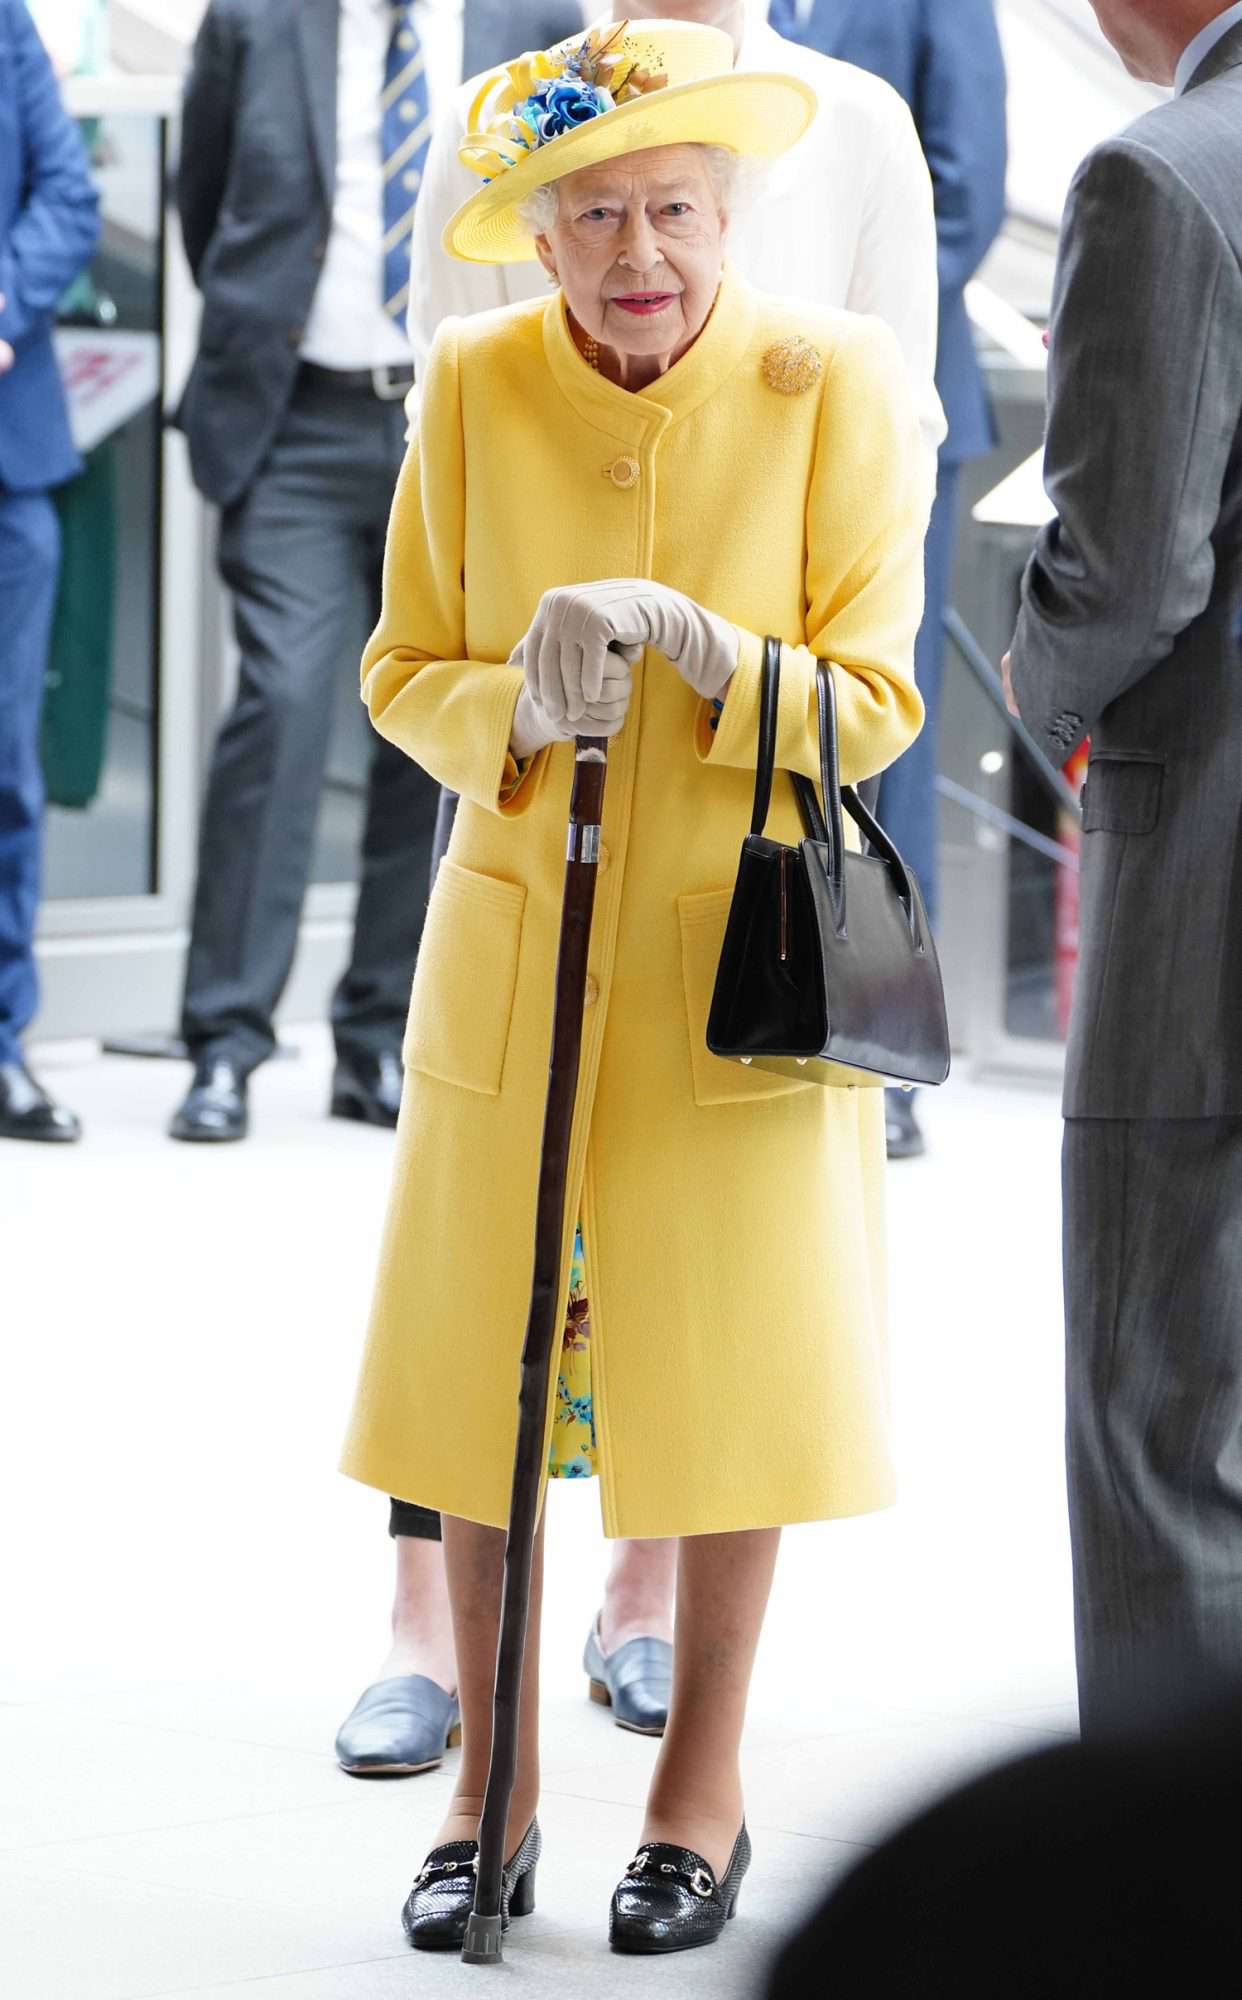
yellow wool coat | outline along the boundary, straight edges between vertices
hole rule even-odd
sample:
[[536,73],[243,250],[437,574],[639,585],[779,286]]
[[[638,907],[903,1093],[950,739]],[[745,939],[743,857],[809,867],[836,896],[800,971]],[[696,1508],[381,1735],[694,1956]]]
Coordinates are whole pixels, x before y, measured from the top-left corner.
[[[892,1497],[887,1431],[882,1093],[799,1084],[712,1057],[704,1043],[707,1012],[754,781],[762,634],[784,640],[777,763],[813,775],[817,769],[813,682],[817,654],[836,662],[843,777],[858,780],[887,766],[918,732],[922,713],[912,674],[930,483],[897,341],[879,321],[762,297],[727,269],[713,315],[693,348],[648,390],[629,394],[589,368],[575,349],[560,295],[443,326],[434,347],[389,529],[382,617],[363,660],[364,697],[379,730],[462,797],[450,848],[431,895],[405,1040],[406,1085],[379,1280],[343,1469],[384,1491],[493,1526],[506,1522],[516,1425],[518,1362],[527,1314],[572,757],[569,744],[541,753],[510,798],[508,742],[522,675],[508,661],[547,587],[628,574],[673,585],[738,626],[738,663],[718,726],[669,662],[650,650],[635,672],[632,708],[611,747],[564,1241],[566,1291],[575,1218],[582,1217],[592,1329],[591,1357],[604,1530],[612,1536],[668,1536],[781,1524],[871,1510]],[[795,394],[770,386],[770,350],[796,335],[814,345],[823,368]],[[798,837],[791,788],[778,783],[771,831]]]

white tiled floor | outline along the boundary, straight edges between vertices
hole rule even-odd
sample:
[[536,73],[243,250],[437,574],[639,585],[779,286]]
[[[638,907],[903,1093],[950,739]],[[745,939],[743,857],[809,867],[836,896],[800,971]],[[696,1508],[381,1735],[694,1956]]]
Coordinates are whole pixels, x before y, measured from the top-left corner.
[[[0,1992],[14,2000],[380,2000],[465,1993],[483,1974],[407,1951],[396,1919],[409,1879],[440,1814],[448,1773],[383,1786],[350,1781],[332,1763],[332,1734],[382,1653],[391,1562],[381,1499],[337,1477],[334,1464],[365,1309],[391,1154],[387,1136],[325,1121],[328,1053],[321,1033],[305,1033],[300,1061],[269,1066],[254,1084],[254,1139],[224,1152],[170,1146],[161,1129],[183,1072],[64,1048],[42,1052],[42,1073],[87,1119],[88,1140],[75,1151],[0,1146],[0,1307],[6,1339],[0,1426]],[[956,1083],[925,1109],[932,1154],[891,1174],[895,1371],[903,1502],[891,1515],[788,1534],[755,1688],[748,1754],[748,1810],[757,1852],[737,1922],[717,1948],[672,1962],[612,1959],[602,1939],[610,1886],[633,1848],[651,1749],[586,1702],[577,1660],[603,1566],[593,1487],[555,1490],[546,1634],[545,1841],[537,1915],[511,1934],[504,1977],[522,1994],[757,1993],[772,1946],[810,1896],[903,1808],[961,1772],[1075,1727],[1061,1457],[1056,1101]]]

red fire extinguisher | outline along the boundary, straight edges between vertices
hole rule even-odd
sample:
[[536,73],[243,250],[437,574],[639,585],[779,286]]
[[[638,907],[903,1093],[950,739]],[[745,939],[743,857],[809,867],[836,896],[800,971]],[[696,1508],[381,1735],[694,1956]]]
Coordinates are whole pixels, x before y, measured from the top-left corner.
[[[1058,1026],[1062,1039],[1068,1035],[1074,983],[1079,951],[1080,880],[1078,870],[1060,865],[1056,872],[1055,909],[1055,984]],[[1079,796],[1086,781],[1090,743],[1084,740],[1064,767],[1064,777]],[[1078,822],[1065,810],[1059,813],[1058,839],[1077,854],[1081,849],[1081,830]]]

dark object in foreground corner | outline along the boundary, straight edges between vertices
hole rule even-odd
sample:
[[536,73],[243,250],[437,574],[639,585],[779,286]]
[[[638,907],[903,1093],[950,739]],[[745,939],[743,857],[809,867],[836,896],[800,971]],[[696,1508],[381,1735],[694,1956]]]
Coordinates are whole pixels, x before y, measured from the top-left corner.
[[1236,1824],[1242,1753],[1242,1699],[1209,1719],[1084,1743],[1068,1741],[991,1772],[930,1808],[885,1842],[834,1889],[776,1963],[766,2000],[793,2000],[828,1990],[839,2000],[1108,2000],[1148,1992],[1195,1995],[1222,1990],[1220,1967],[1238,1965],[1242,1947],[1242,1900],[1238,1896]]

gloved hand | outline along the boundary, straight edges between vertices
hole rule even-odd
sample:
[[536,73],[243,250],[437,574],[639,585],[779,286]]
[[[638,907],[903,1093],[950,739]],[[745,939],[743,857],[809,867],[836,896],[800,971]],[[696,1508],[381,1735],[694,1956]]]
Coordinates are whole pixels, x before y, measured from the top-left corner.
[[511,664],[524,665],[527,683],[518,697],[510,740],[511,753],[521,761],[555,741],[573,741],[577,736],[612,737],[622,728],[632,693],[631,659],[640,649],[609,650],[603,655],[598,676],[587,682],[582,674],[580,652],[572,685],[573,713],[568,711],[562,691],[561,713],[551,715],[541,699],[538,677],[538,651],[533,651],[533,666],[526,667],[523,656],[530,638],[530,633],[511,654]]
[[566,734],[592,733],[586,724],[620,705],[613,728],[619,728],[631,693],[627,674],[623,691],[615,686],[618,660],[632,666],[645,645],[655,646],[669,658],[696,693],[711,700],[726,686],[736,666],[738,642],[735,628],[675,590],[648,580],[630,578],[568,586],[544,593],[529,630],[512,657],[523,665],[528,691],[547,725],[572,723]]

